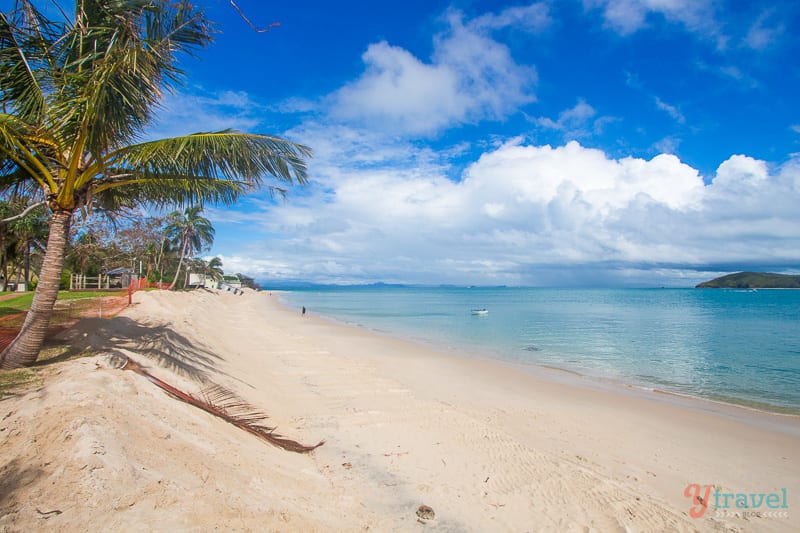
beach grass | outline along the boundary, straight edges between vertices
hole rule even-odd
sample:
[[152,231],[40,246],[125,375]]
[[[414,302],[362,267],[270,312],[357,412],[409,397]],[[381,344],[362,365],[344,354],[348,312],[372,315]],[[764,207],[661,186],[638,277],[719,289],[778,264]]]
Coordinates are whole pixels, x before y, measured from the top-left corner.
[[[8,298],[0,301],[0,317],[12,315],[28,311],[32,303],[34,292],[26,292],[12,298]],[[109,296],[116,296],[120,295],[120,291],[60,291],[58,294],[58,301],[76,300]],[[15,293],[2,293],[2,295],[9,295]]]
[[[59,291],[58,296],[58,301],[80,299],[119,295],[121,291],[117,290],[111,291]],[[0,297],[15,294],[20,294],[14,298],[10,298],[0,301],[0,308],[8,306],[19,307],[24,307],[23,310],[27,310],[30,306],[34,295],[34,291],[27,291],[29,292],[19,293],[6,292],[0,293]]]
[[14,370],[0,371],[0,400],[27,390],[28,386],[30,385],[43,383],[43,379],[37,370],[32,368],[22,368]]
[[44,386],[47,374],[46,369],[56,363],[95,355],[95,351],[87,350],[76,352],[66,343],[60,343],[56,345],[48,346],[43,348],[34,366],[10,370],[0,370],[0,400],[26,392],[32,388]]

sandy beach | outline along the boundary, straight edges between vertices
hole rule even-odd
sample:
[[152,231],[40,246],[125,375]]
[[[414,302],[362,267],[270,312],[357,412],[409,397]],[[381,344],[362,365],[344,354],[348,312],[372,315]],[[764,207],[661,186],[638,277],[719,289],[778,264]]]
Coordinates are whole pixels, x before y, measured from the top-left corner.
[[[116,318],[85,320],[63,335],[76,352],[90,350],[93,355],[48,366],[43,383],[0,401],[0,531],[562,531],[800,531],[800,418],[605,384],[554,370],[528,368],[437,351],[281,307],[275,295],[257,292],[137,292],[133,306]],[[212,383],[226,387],[266,414],[279,433],[306,444],[326,443],[307,455],[284,451],[194,407],[171,398],[144,377],[109,365],[111,354],[128,356],[159,378],[193,394]],[[416,514],[423,504],[434,512]]]

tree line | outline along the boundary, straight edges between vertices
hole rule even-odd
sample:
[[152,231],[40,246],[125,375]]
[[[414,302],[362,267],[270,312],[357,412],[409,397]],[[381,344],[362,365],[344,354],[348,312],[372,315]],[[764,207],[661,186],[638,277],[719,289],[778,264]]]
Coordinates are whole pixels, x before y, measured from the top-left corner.
[[[69,277],[74,274],[90,278],[98,278],[119,267],[129,267],[139,277],[153,283],[168,283],[170,288],[189,286],[189,273],[199,274],[221,283],[225,275],[221,257],[202,258],[197,255],[211,248],[216,232],[209,220],[202,215],[202,206],[191,206],[182,211],[177,210],[165,216],[140,217],[127,214],[105,224],[93,223],[73,227],[66,247],[64,267],[61,277],[60,289],[69,289]],[[34,289],[38,281],[38,272],[42,264],[49,228],[43,210],[32,210],[23,216],[12,220],[0,219],[0,290],[7,291],[22,287],[26,290]],[[24,211],[24,206],[30,199],[0,198],[0,217],[12,212]],[[236,276],[247,286],[259,289],[253,278],[237,272]]]

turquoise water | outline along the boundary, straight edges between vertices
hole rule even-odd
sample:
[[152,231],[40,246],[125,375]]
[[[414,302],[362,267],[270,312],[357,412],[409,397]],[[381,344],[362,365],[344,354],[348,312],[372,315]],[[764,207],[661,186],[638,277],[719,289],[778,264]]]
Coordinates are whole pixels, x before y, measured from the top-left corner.
[[[668,391],[783,411],[800,412],[800,290],[766,290],[754,291],[679,289],[598,289],[438,288],[351,287],[293,291],[283,294],[284,302],[294,307],[305,306],[310,312],[402,337],[424,341],[443,348],[466,351],[488,357],[560,368],[591,376]],[[487,316],[472,316],[471,308],[488,308]]]

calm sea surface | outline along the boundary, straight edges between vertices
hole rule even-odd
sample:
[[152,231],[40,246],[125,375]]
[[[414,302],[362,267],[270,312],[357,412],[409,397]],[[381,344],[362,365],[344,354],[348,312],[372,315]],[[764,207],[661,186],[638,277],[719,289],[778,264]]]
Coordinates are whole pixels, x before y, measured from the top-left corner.
[[[782,411],[800,412],[800,290],[763,290],[755,291],[680,289],[599,289],[435,288],[355,287],[289,291],[282,296],[284,302],[293,307],[305,306],[310,312],[402,337],[424,341],[443,348],[469,351],[483,356],[560,368],[588,375],[662,390]],[[472,308],[487,308],[487,316],[471,315]]]

